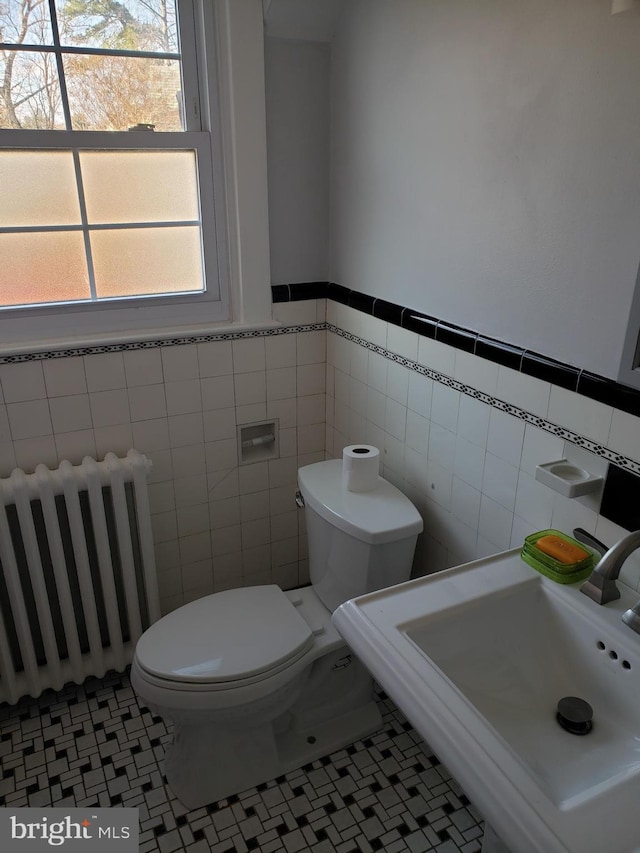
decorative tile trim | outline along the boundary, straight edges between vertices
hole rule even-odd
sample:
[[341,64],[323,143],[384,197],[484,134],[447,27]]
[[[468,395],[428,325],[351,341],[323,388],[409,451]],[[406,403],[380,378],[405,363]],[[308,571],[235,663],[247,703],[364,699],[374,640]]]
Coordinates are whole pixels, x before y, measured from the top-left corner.
[[272,288],[274,302],[292,301],[310,298],[328,298],[423,336],[433,339],[533,377],[546,381],[631,414],[640,417],[640,391],[607,378],[509,343],[489,338],[484,335],[412,309],[347,288],[332,282],[314,282],[310,283],[279,285]]
[[136,341],[81,347],[70,347],[58,350],[22,353],[0,356],[0,364],[12,364],[61,358],[98,354],[160,348],[217,341],[232,340],[261,337],[270,337],[300,332],[321,331],[326,329],[326,324],[323,322],[311,324],[250,330],[244,330],[187,336],[154,340]]
[[370,342],[327,322],[326,329],[335,334],[433,380],[513,416],[572,443],[634,474],[640,475],[640,463],[630,458],[611,450],[605,446],[523,409],[501,400],[487,393],[478,390],[446,375],[390,351],[379,345]]

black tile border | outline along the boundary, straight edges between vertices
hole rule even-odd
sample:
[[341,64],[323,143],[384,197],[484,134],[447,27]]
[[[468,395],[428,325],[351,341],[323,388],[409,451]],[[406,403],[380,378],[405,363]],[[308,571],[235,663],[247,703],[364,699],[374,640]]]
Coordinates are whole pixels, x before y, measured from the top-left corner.
[[[453,347],[566,389],[633,415],[640,417],[640,391],[608,378],[591,373],[573,365],[561,362],[539,353],[498,340],[413,309],[349,289],[332,282],[317,282],[273,286],[274,302],[288,301],[282,298],[283,288],[288,288],[291,301],[303,298],[326,298],[349,306],[418,334],[447,344]],[[313,288],[314,297],[301,296],[309,287]]]

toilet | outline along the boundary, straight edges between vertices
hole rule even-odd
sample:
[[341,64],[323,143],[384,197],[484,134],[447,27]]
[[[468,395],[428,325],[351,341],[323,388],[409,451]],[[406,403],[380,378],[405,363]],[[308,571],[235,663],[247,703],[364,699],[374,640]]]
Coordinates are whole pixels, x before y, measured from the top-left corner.
[[174,736],[165,756],[165,775],[174,794],[189,810],[206,805],[286,773],[375,731],[382,725],[370,675],[350,651],[331,623],[331,614],[344,600],[409,579],[417,536],[422,530],[422,518],[407,497],[380,476],[376,490],[364,493],[348,492],[342,485],[342,460],[327,460],[298,469],[299,491],[305,506],[311,586],[284,592],[276,584],[225,590],[184,605],[153,624],[138,641],[131,670],[132,687],[146,705],[174,727]]

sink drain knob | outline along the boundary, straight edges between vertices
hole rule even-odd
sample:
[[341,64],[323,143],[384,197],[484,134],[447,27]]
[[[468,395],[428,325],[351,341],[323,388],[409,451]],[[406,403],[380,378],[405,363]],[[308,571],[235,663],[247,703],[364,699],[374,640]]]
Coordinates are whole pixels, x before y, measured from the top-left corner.
[[592,729],[593,709],[589,703],[578,697],[569,696],[563,698],[558,702],[556,718],[558,722],[564,729],[573,734],[580,735],[587,735]]

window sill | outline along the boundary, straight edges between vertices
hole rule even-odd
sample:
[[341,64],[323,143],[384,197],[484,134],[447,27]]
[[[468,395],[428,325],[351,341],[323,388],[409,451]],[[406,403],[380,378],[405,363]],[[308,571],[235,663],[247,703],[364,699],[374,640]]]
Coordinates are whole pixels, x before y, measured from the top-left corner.
[[214,335],[228,335],[241,332],[258,331],[281,328],[284,324],[277,321],[271,321],[248,323],[233,323],[229,321],[199,325],[188,325],[169,328],[163,327],[141,330],[130,330],[114,333],[98,333],[90,335],[61,338],[41,339],[24,342],[10,342],[0,345],[0,358],[46,353],[63,352],[69,354],[76,350],[108,348],[138,344],[146,344],[151,347],[156,341],[160,346],[165,342],[185,342]]

